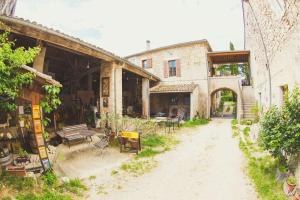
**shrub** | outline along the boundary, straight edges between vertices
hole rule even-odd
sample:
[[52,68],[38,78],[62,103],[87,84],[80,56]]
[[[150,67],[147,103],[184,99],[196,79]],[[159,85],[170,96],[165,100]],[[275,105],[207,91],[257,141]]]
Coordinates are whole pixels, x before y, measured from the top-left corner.
[[288,159],[293,157],[297,155],[300,150],[300,93],[298,88],[296,87],[290,95],[286,99],[285,103],[281,109],[273,106],[266,112],[261,121],[261,132],[260,136],[261,144],[264,149],[269,151],[274,157],[279,159],[283,164],[287,165]]
[[42,178],[44,181],[48,186],[52,186],[56,184],[58,179],[57,178],[57,177],[53,171],[49,171],[45,173],[42,177]]
[[81,195],[81,193],[85,190],[87,190],[87,187],[82,183],[80,179],[76,178],[74,179],[72,179],[68,182],[64,183],[63,188],[70,192],[75,193],[73,194]]

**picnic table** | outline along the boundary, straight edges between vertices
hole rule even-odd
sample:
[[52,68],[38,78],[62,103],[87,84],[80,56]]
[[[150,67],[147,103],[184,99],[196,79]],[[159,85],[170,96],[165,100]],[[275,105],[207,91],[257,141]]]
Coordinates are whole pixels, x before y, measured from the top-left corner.
[[90,141],[92,141],[92,136],[97,133],[94,131],[88,130],[88,128],[86,124],[79,124],[81,125],[76,125],[63,127],[62,131],[58,131],[57,134],[59,136],[63,139],[63,141],[68,143],[69,149],[70,147],[70,143],[76,141],[84,141],[84,138],[86,141],[89,137]]

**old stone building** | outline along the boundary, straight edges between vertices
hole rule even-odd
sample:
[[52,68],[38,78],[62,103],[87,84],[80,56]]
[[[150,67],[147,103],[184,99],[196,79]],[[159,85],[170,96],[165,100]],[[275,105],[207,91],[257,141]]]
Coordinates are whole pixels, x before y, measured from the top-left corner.
[[233,91],[237,97],[237,117],[240,118],[244,117],[244,112],[246,103],[253,103],[252,99],[252,88],[241,82],[241,77],[237,75],[228,75],[215,73],[218,65],[232,63],[248,63],[248,59],[250,55],[250,51],[213,52],[207,40],[199,40],[171,45],[154,49],[147,49],[146,51],[126,57],[129,61],[145,69],[155,75],[159,77],[161,81],[155,85],[151,85],[150,112],[152,116],[157,116],[161,115],[172,116],[179,115],[186,119],[191,119],[196,116],[207,117],[211,117],[213,105],[215,101],[214,95],[221,90],[226,89]]
[[296,0],[243,0],[243,9],[245,25],[245,49],[251,50],[251,56],[250,61],[251,65],[252,79],[256,99],[262,107],[269,107],[271,104],[282,105],[285,92],[292,89],[295,85],[299,85],[300,81],[300,7],[300,1]]

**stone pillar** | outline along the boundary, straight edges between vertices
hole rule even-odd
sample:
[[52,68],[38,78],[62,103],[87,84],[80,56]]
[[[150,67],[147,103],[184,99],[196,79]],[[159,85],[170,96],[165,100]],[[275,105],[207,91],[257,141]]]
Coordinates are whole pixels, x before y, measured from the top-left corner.
[[41,41],[37,43],[40,48],[41,49],[39,54],[38,54],[34,60],[33,64],[33,68],[42,73],[43,73],[44,69],[44,65],[46,50],[46,48],[42,42]]
[[148,118],[150,117],[150,83],[149,79],[146,78],[142,78],[142,116]]
[[[118,64],[114,62],[104,62],[101,64],[100,83],[100,107],[101,115],[105,115],[106,113],[113,114],[122,115],[122,65]],[[109,93],[106,97],[104,93],[103,95],[103,87],[102,82],[105,78],[109,80]]]

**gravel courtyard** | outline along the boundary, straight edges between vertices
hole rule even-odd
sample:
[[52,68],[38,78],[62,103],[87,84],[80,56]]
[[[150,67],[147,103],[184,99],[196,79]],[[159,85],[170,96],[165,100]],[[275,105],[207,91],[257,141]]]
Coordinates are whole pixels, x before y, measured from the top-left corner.
[[182,142],[177,147],[171,151],[156,157],[158,161],[159,165],[150,172],[138,177],[128,179],[121,189],[99,196],[92,192],[90,194],[89,199],[100,199],[115,200],[132,199],[137,200],[141,199],[146,200],[164,200],[169,199],[180,200],[184,200],[188,199],[193,200],[206,199],[225,200],[254,200],[258,197],[244,171],[244,158],[238,147],[238,143],[236,139],[232,138],[231,133],[230,120],[222,119],[215,119],[207,125],[189,131],[181,137]]

